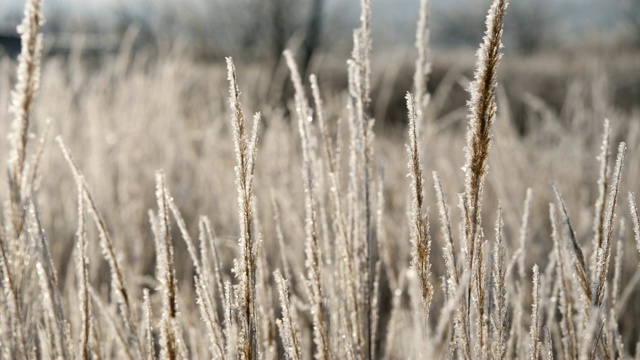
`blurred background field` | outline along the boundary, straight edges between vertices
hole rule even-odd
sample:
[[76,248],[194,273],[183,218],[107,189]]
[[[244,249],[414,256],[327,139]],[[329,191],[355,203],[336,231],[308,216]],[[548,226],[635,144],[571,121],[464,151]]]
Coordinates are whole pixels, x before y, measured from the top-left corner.
[[[255,96],[277,102],[286,99],[291,95],[281,54],[286,47],[295,51],[305,74],[318,73],[324,85],[338,91],[344,90],[346,83],[345,62],[351,50],[353,28],[358,24],[359,8],[357,1],[318,0],[162,1],[107,1],[51,0],[44,3],[46,52],[51,57],[68,58],[80,54],[94,73],[125,47],[129,60],[145,65],[167,58],[177,58],[198,64],[221,64],[226,55],[251,65],[265,73]],[[606,78],[606,95],[613,105],[629,113],[640,96],[640,55],[640,3],[636,0],[526,0],[510,4],[505,26],[505,60],[503,84],[514,108],[514,119],[521,131],[526,131],[526,113],[536,97],[559,112],[567,95],[577,92],[577,82],[598,76]],[[374,72],[374,95],[378,122],[403,122],[404,94],[410,87],[416,53],[414,43],[418,0],[377,0],[373,2],[372,24]],[[446,75],[455,81],[447,110],[459,108],[465,101],[464,87],[458,86],[461,75],[469,77],[473,63],[473,53],[481,39],[487,0],[431,0],[429,21],[431,58],[434,65],[428,88],[435,90]],[[21,17],[21,2],[3,0],[0,16],[0,45],[14,59],[19,49],[15,27]]]

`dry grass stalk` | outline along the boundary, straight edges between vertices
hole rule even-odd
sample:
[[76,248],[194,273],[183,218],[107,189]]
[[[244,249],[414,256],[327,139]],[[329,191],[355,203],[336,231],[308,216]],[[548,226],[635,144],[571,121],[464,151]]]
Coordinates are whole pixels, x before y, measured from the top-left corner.
[[571,261],[573,265],[576,280],[581,290],[581,295],[584,299],[583,304],[583,311],[586,319],[589,317],[588,313],[592,298],[588,278],[585,259],[581,247],[578,242],[567,212],[565,204],[556,185],[552,184],[553,189],[560,212],[563,225],[565,229],[565,236],[568,238],[571,257]]
[[449,211],[442,188],[441,181],[436,171],[433,172],[434,185],[436,192],[442,232],[445,239],[444,250],[444,258],[447,274],[448,289],[457,288],[459,283],[458,277],[459,278],[455,256],[453,238],[450,219],[449,216]]
[[376,260],[375,269],[373,275],[373,288],[371,294],[371,307],[370,311],[371,315],[370,334],[370,348],[369,353],[372,359],[376,359],[377,347],[377,341],[379,318],[379,300],[380,286],[381,266],[382,262],[380,260]]
[[483,307],[483,267],[478,257],[482,255],[481,218],[482,197],[487,169],[487,163],[491,138],[491,126],[496,115],[497,105],[495,96],[497,84],[497,70],[500,54],[503,20],[508,1],[502,0],[495,0],[488,13],[486,21],[487,29],[482,43],[477,53],[477,59],[474,80],[471,84],[469,90],[471,97],[469,104],[469,119],[467,135],[467,143],[465,148],[466,160],[464,168],[465,174],[465,190],[463,204],[465,254],[466,258],[465,269],[472,272],[472,276],[467,293],[467,319],[471,318],[472,289],[475,290],[478,344],[480,351],[484,350]]
[[[217,291],[218,299],[222,305],[224,302],[224,290],[223,283],[225,279],[222,269],[221,261],[216,244],[215,243],[214,236],[209,218],[205,216],[201,216],[198,225],[201,250],[201,256],[203,268],[208,269],[214,269],[210,275],[208,271],[204,271],[205,277],[205,281],[209,284],[213,281],[208,278],[212,275],[214,276],[213,282],[215,282],[215,287]],[[207,248],[212,252],[211,256],[214,262],[213,264],[209,265],[209,260]],[[210,293],[208,297],[213,297]],[[213,284],[208,286],[213,287]]]
[[[197,301],[202,315],[209,330],[208,337],[210,345],[210,352],[214,356],[219,353],[220,358],[224,356],[224,343],[221,325],[214,296],[211,290],[215,288],[220,303],[224,303],[224,289],[222,285],[223,280],[219,256],[214,242],[209,219],[205,216],[201,216],[198,223],[200,247],[200,256],[203,269],[212,269],[213,271],[203,271],[202,278],[198,280],[196,291],[199,292]],[[208,249],[210,247],[213,254],[214,264],[210,263]]]
[[227,58],[227,67],[230,97],[230,105],[233,113],[232,120],[236,158],[237,163],[235,168],[238,197],[240,227],[241,233],[239,240],[240,255],[234,267],[234,271],[239,280],[239,287],[240,291],[239,306],[242,310],[241,319],[241,330],[238,350],[244,359],[251,359],[257,356],[258,346],[256,303],[256,283],[257,243],[252,230],[252,218],[251,211],[252,207],[254,166],[257,153],[258,128],[260,121],[259,113],[254,117],[253,128],[250,141],[247,137],[245,126],[245,120],[240,101],[240,92],[237,84],[235,67],[231,58]]
[[559,287],[559,310],[562,316],[560,325],[562,336],[563,355],[565,359],[573,359],[577,353],[577,337],[574,325],[573,316],[574,307],[572,300],[569,275],[564,265],[565,259],[563,247],[560,246],[560,237],[558,233],[557,226],[556,208],[553,204],[549,204],[549,208],[550,220],[552,228],[552,238],[554,245],[554,252],[557,259],[557,276],[558,280],[561,284]]
[[46,118],[45,123],[45,128],[41,136],[38,141],[38,146],[36,152],[31,156],[31,161],[26,164],[25,174],[27,174],[28,179],[26,180],[25,189],[29,188],[28,192],[35,193],[39,189],[40,185],[40,176],[39,172],[43,155],[45,148],[48,143],[49,137],[51,131],[52,123],[51,119]]
[[[320,132],[325,157],[324,161],[317,157],[315,166],[320,174],[325,171],[329,182],[328,189],[324,191],[320,189],[326,189],[323,176],[316,177],[317,186],[319,193],[320,207],[326,209],[326,211],[320,211],[325,249],[326,257],[331,257],[331,252],[328,238],[330,235],[330,230],[326,218],[329,210],[332,223],[330,228],[342,239],[347,239],[347,221],[344,210],[342,195],[342,187],[340,183],[341,175],[340,148],[335,148],[326,123],[324,112],[324,103],[321,96],[317,78],[313,73],[309,78],[315,106],[315,114]],[[329,205],[327,206],[325,198],[321,193],[329,191]]]
[[595,275],[598,249],[602,247],[604,239],[605,204],[605,200],[609,186],[609,160],[610,152],[609,147],[611,130],[609,120],[605,119],[604,123],[603,140],[601,147],[601,151],[598,157],[600,162],[598,184],[598,190],[599,194],[595,204],[595,212],[593,229],[595,234],[594,239],[593,251],[591,261],[591,268]]
[[[43,316],[46,324],[46,328],[52,357],[58,357],[67,356],[66,344],[63,336],[64,334],[59,332],[55,325],[56,319],[55,310],[55,306],[47,274],[40,262],[36,263],[36,271],[38,278],[38,282],[41,293],[40,294]],[[21,343],[16,343],[14,346],[12,356],[18,358],[21,356],[26,356],[27,347],[20,347]],[[19,340],[20,333],[11,335],[14,336],[14,341]],[[20,328],[18,331],[22,331]]]
[[545,348],[547,355],[547,359],[549,360],[553,360],[554,358],[553,345],[552,336],[548,326],[544,326],[545,342]]
[[346,295],[344,301],[344,311],[348,315],[345,332],[353,338],[348,340],[353,347],[354,356],[359,357],[362,350],[369,348],[365,343],[367,337],[364,332],[368,327],[362,325],[365,321],[366,311],[363,295],[369,289],[358,285],[364,283],[368,284],[367,275],[368,268],[365,268],[365,254],[368,232],[366,211],[364,200],[367,186],[364,173],[367,163],[364,158],[366,153],[365,146],[365,134],[363,130],[362,101],[356,90],[355,79],[357,70],[356,62],[351,62],[349,72],[350,95],[347,106],[349,114],[348,126],[349,130],[349,155],[348,166],[349,170],[346,197],[345,215],[346,221],[345,238],[340,239],[339,245],[340,273],[338,277]]
[[[440,216],[440,222],[445,239],[444,252],[444,261],[447,273],[446,290],[446,296],[450,299],[455,298],[456,293],[453,291],[461,286],[455,254],[451,226],[451,222],[449,218],[449,209],[445,200],[440,179],[437,173],[433,171],[433,177]],[[468,323],[465,319],[466,313],[466,303],[460,300],[455,308],[455,312],[453,316],[453,323],[452,344],[449,351],[454,354],[456,347],[463,357],[469,360],[471,353]],[[462,274],[467,274],[468,279],[469,271]],[[469,285],[467,280],[465,286]]]
[[592,290],[593,305],[600,307],[604,301],[605,289],[610,260],[611,244],[613,239],[613,235],[615,219],[615,209],[617,202],[626,148],[626,143],[621,143],[618,148],[618,153],[615,167],[610,192],[607,198],[607,207],[605,213],[604,225],[603,228],[604,240],[602,244],[598,249],[598,260],[596,268],[596,273],[594,277],[597,287]]
[[[356,273],[355,283],[350,283],[352,295],[350,300],[354,321],[356,344],[364,357],[371,358],[372,326],[372,292],[373,292],[376,240],[373,233],[372,220],[371,188],[372,184],[371,167],[373,156],[373,130],[374,120],[370,115],[371,101],[370,94],[371,88],[370,83],[371,71],[370,58],[372,46],[371,37],[371,0],[361,0],[360,27],[353,32],[353,48],[351,57],[348,61],[349,99],[348,107],[349,113],[349,130],[351,135],[350,144],[348,205],[348,216],[350,228],[350,244],[354,257],[350,266]],[[366,286],[356,285],[357,283],[366,284]]]
[[628,199],[632,221],[633,227],[633,231],[637,249],[640,255],[640,218],[638,208],[636,204],[635,197],[634,193],[630,192],[628,194]]
[[75,160],[59,135],[56,139],[65,159],[70,167],[75,180],[82,182],[77,185],[82,187],[84,196],[98,232],[99,236],[99,242],[103,256],[109,265],[111,274],[112,288],[116,296],[116,300],[119,306],[120,317],[128,334],[128,341],[129,345],[137,355],[140,355],[140,346],[136,334],[135,319],[132,312],[127,287],[125,282],[122,268],[118,260],[114,246],[108,231],[106,223],[98,210],[93,198]]
[[474,256],[476,260],[476,271],[472,273],[472,279],[476,284],[476,295],[472,297],[472,301],[475,306],[475,322],[476,332],[475,337],[476,343],[473,351],[478,352],[487,353],[490,345],[488,331],[488,318],[485,314],[487,307],[487,295],[490,290],[484,257],[487,249],[487,242],[485,239],[483,230],[481,228],[478,239],[480,246],[476,246],[476,253]]
[[[11,357],[27,356],[32,351],[28,349],[27,336],[23,322],[26,309],[22,307],[20,289],[21,277],[25,270],[26,262],[29,257],[24,233],[26,217],[25,210],[28,205],[26,199],[29,184],[23,179],[27,176],[26,155],[29,127],[33,104],[40,81],[40,65],[43,39],[39,30],[44,21],[41,10],[42,0],[30,0],[25,3],[23,20],[16,30],[21,38],[21,52],[18,58],[17,81],[14,90],[11,94],[10,112],[14,114],[8,139],[10,146],[7,163],[9,199],[4,203],[4,232],[0,241],[2,286],[7,303],[11,342],[12,346],[6,348],[11,351]],[[45,271],[48,280],[51,273]]]
[[[339,238],[338,242],[346,241],[348,236],[347,231],[347,220],[343,205],[342,190],[340,183],[341,174],[340,151],[340,147],[335,148],[329,133],[324,114],[324,103],[321,96],[319,87],[316,75],[310,75],[310,82],[316,111],[315,117],[318,121],[326,162],[327,175],[329,179],[329,191],[330,197],[331,215],[333,223],[333,229]],[[297,71],[294,66],[291,71],[294,76]],[[307,127],[308,131],[312,129]]]
[[160,329],[161,359],[176,359],[181,357],[183,342],[176,325],[178,318],[178,296],[177,281],[175,273],[173,247],[171,243],[171,235],[168,199],[165,182],[164,174],[161,172],[156,172],[156,199],[158,208],[158,212],[155,216],[156,221],[155,240],[157,254],[156,258],[157,274],[160,285],[158,290],[162,295],[162,311],[160,323]]
[[282,319],[277,321],[277,325],[281,336],[286,358],[290,360],[297,360],[302,357],[297,326],[289,298],[289,290],[288,283],[282,276],[279,270],[275,270],[274,275],[275,280],[278,290],[278,294],[282,311]]
[[[276,301],[273,293],[274,289],[271,283],[272,275],[269,271],[269,263],[265,252],[261,246],[264,244],[261,236],[262,232],[259,221],[256,220],[256,231],[259,235],[258,239],[259,247],[258,251],[257,274],[258,281],[256,290],[258,302],[257,305],[258,318],[260,322],[261,347],[259,351],[260,355],[263,359],[276,359],[277,353],[277,328],[275,311],[274,309]],[[254,214],[258,210],[254,207]]]
[[351,57],[349,61],[350,77],[349,82],[350,92],[353,97],[359,101],[356,104],[359,119],[364,119],[367,115],[371,101],[370,96],[370,75],[371,71],[370,56],[372,46],[371,39],[371,0],[360,0],[361,11],[360,16],[360,27],[354,31],[353,37],[354,39],[354,44]]
[[470,273],[466,272],[461,276],[459,286],[452,290],[448,289],[448,293],[453,295],[448,297],[440,316],[436,328],[436,342],[435,344],[436,354],[442,354],[442,352],[447,340],[447,329],[453,322],[454,330],[454,335],[449,344],[451,357],[455,359],[455,352],[458,347],[458,356],[465,359],[470,359],[471,357],[469,342],[464,331],[460,331],[456,328],[459,327],[461,322],[458,318],[462,313],[459,308],[462,299],[466,292],[467,287],[470,280]]
[[[33,197],[28,200],[29,201],[26,213],[27,217],[27,224],[28,236],[36,241],[35,245],[44,274],[44,279],[47,283],[48,291],[51,295],[53,314],[52,322],[62,345],[60,350],[63,357],[69,357],[70,339],[71,336],[63,307],[62,297],[59,289],[58,280],[48,242],[48,237],[45,231]],[[29,256],[25,257],[28,261]],[[23,287],[22,292],[26,290]]]
[[130,348],[127,344],[126,335],[122,333],[121,329],[118,324],[114,316],[112,315],[108,305],[103,302],[100,296],[92,286],[89,283],[87,289],[89,294],[95,305],[96,313],[102,315],[108,324],[110,331],[120,348],[123,349],[122,356],[129,360],[136,359],[132,353]]
[[309,78],[315,106],[315,117],[318,121],[318,125],[320,129],[320,133],[322,137],[323,146],[327,160],[328,170],[332,185],[337,185],[337,178],[339,178],[338,165],[333,143],[329,133],[324,114],[324,103],[321,96],[317,78],[313,73]]
[[[552,343],[561,344],[561,331],[559,326],[554,326],[558,324],[559,294],[561,284],[558,280],[557,269],[557,264],[558,260],[553,247],[549,254],[550,261],[548,263],[544,273],[541,277],[541,306],[543,310],[541,315],[543,319],[541,323],[545,332],[545,346],[549,346]],[[547,339],[546,330],[551,338]]]
[[166,189],[167,206],[173,217],[177,225],[181,235],[187,247],[187,251],[189,255],[194,266],[195,276],[199,278],[204,278],[204,273],[201,262],[198,256],[196,248],[190,235],[188,231],[187,226],[185,222],[168,189]]
[[371,67],[370,63],[371,53],[371,0],[360,0],[360,28],[354,31],[354,42],[350,60],[351,68],[349,79],[350,94],[355,105],[355,117],[351,118],[354,138],[352,138],[352,159],[356,161],[359,169],[352,169],[352,192],[359,200],[352,210],[352,214],[355,218],[354,230],[358,232],[361,236],[354,236],[355,249],[359,255],[355,262],[362,276],[359,281],[368,285],[359,287],[359,301],[363,304],[362,314],[365,324],[364,328],[366,344],[361,344],[365,349],[365,356],[371,357],[371,333],[372,315],[371,311],[374,276],[376,240],[371,226],[372,218],[371,189],[372,185],[371,166],[373,159],[373,126],[375,122],[371,115]]
[[425,122],[424,113],[429,102],[429,95],[426,88],[428,77],[431,71],[431,64],[428,58],[429,32],[428,21],[429,6],[430,0],[420,0],[420,6],[419,15],[416,32],[415,46],[417,50],[418,54],[415,64],[415,71],[413,81],[414,92],[416,101],[415,114],[416,112],[416,125],[418,137],[422,135],[422,128]]
[[322,274],[323,258],[320,247],[318,238],[320,230],[318,223],[318,205],[314,194],[315,188],[314,186],[315,178],[312,168],[313,159],[307,158],[303,167],[306,177],[303,173],[305,197],[305,266],[307,270],[306,287],[311,303],[311,312],[313,320],[313,333],[316,350],[315,359],[328,359],[332,357],[327,320],[329,317],[325,304],[325,286],[322,280]]
[[[375,316],[371,310],[376,300],[374,266],[375,260],[372,255],[375,249],[371,220],[370,185],[369,168],[373,152],[371,147],[373,120],[368,120],[365,110],[367,101],[361,91],[364,86],[361,81],[356,84],[356,78],[364,73],[355,74],[356,64],[368,63],[368,59],[361,59],[357,61],[352,59],[350,63],[350,91],[349,108],[350,113],[349,130],[351,137],[349,182],[345,206],[342,187],[340,183],[341,173],[340,151],[341,145],[339,133],[335,150],[324,118],[323,105],[316,77],[312,75],[310,80],[326,161],[328,172],[332,227],[336,237],[336,248],[335,252],[338,262],[331,279],[346,296],[339,299],[335,305],[341,307],[344,312],[352,315],[345,319],[345,329],[340,329],[352,338],[344,338],[346,351],[343,356],[350,356],[365,351],[369,357],[375,350]],[[364,3],[362,19],[366,19],[367,7]],[[354,49],[361,45],[356,42],[363,40],[356,35]],[[314,136],[307,136],[307,140],[313,145]],[[318,162],[318,158],[312,157],[312,163]],[[359,286],[364,282],[368,286]]]
[[495,117],[497,108],[495,96],[497,84],[497,68],[500,54],[503,20],[508,2],[503,0],[494,0],[486,20],[487,30],[481,46],[477,54],[476,69],[473,82],[470,86],[471,99],[469,103],[469,120],[467,136],[465,172],[465,200],[464,204],[465,214],[465,236],[467,260],[466,269],[473,269],[473,255],[478,244],[477,236],[481,225],[481,205],[484,181],[487,170],[487,162],[491,137],[491,126]]
[[514,317],[512,324],[508,342],[508,357],[512,356],[516,353],[519,353],[524,345],[524,334],[522,333],[524,314],[524,303],[526,299],[525,283],[526,281],[526,260],[527,242],[529,227],[529,220],[532,197],[532,189],[528,188],[526,192],[523,208],[521,223],[519,231],[519,246],[513,255],[506,268],[506,274],[512,275],[514,269],[517,265],[518,273],[518,278],[511,282],[510,284],[515,294],[511,301],[514,306]]
[[[298,125],[299,133],[301,138],[303,155],[303,167],[310,169],[315,163],[315,136],[313,136],[310,124],[313,120],[312,113],[307,98],[303,82],[298,70],[295,60],[291,51],[287,50],[283,53],[288,67],[291,73],[291,80],[294,86],[295,92],[295,103],[298,120]],[[303,177],[309,177],[311,174],[303,174]]]
[[222,342],[220,324],[217,315],[216,309],[208,293],[203,289],[206,289],[206,285],[204,285],[204,280],[200,278],[196,278],[196,291],[198,307],[200,311],[202,318],[206,325],[207,329],[207,336],[209,343],[209,350],[211,355],[215,358],[221,358],[225,355],[223,351],[224,347]]
[[[620,279],[622,275],[623,249],[623,242],[625,231],[625,223],[624,218],[621,218],[619,222],[618,233],[619,233],[616,245],[616,256],[614,262],[614,270],[611,289],[609,313],[609,320],[608,327],[612,334],[613,340],[611,343],[612,348],[610,350],[611,354],[617,354],[621,357],[624,353],[624,344],[619,331],[618,322],[618,314],[617,310],[619,307],[620,283]],[[616,348],[614,349],[614,344]]]
[[224,321],[224,329],[223,333],[225,338],[225,358],[237,358],[238,335],[237,322],[235,314],[237,310],[233,300],[232,289],[231,283],[229,281],[225,281],[224,286],[224,299],[223,303]]
[[395,273],[392,267],[390,254],[385,254],[389,247],[389,240],[385,233],[385,229],[383,224],[385,203],[384,192],[384,163],[380,165],[377,184],[376,203],[376,212],[375,235],[377,242],[377,259],[375,268],[373,289],[372,296],[372,307],[371,311],[372,315],[371,354],[372,358],[377,358],[376,354],[379,350],[378,342],[380,317],[380,291],[382,271],[384,267],[391,290],[395,288]]
[[539,309],[540,305],[540,288],[539,269],[536,263],[533,268],[532,308],[531,316],[530,331],[531,344],[530,347],[530,359],[535,360],[539,359],[540,351],[540,341],[539,337],[540,319]]
[[278,240],[279,252],[283,273],[283,277],[286,279],[291,279],[292,277],[289,260],[288,259],[285,244],[285,239],[284,234],[282,228],[282,224],[279,205],[276,200],[275,196],[272,192],[272,205],[275,228],[277,240]]
[[[369,291],[373,284],[367,278],[372,270],[369,266],[362,275],[357,269],[361,266],[354,256],[360,243],[355,234],[361,231],[355,223],[358,219],[354,205],[357,195],[353,189],[361,184],[356,185],[356,168],[352,166],[349,175],[349,186],[346,207],[344,203],[343,189],[340,183],[341,173],[340,151],[341,147],[339,133],[335,149],[324,116],[323,103],[316,77],[311,75],[310,80],[313,97],[316,108],[316,118],[318,122],[327,167],[323,166],[313,152],[309,152],[311,160],[320,171],[326,169],[329,182],[328,188],[332,225],[332,229],[336,236],[334,253],[337,259],[337,264],[326,284],[330,288],[335,287],[348,296],[338,298],[333,305],[342,308],[345,313],[356,315],[345,319],[345,328],[340,330],[338,326],[332,328],[342,331],[356,339],[344,338],[345,348],[349,347],[349,351],[345,351],[344,356],[352,354],[351,345],[345,345],[355,343],[362,347],[364,341],[360,324],[362,310],[362,293]],[[355,139],[357,132],[353,113],[349,124],[352,137],[350,150],[351,164],[355,164],[357,156],[356,151],[357,147]],[[302,146],[311,149],[315,146],[309,132],[311,128],[306,124],[300,124],[306,126],[299,128],[307,134],[302,140],[308,144]],[[297,70],[291,61],[292,78],[295,82]],[[316,190],[322,195],[321,177]],[[357,287],[359,282],[366,282],[369,286]],[[325,237],[329,235],[327,226],[323,230]],[[341,335],[328,334],[329,337],[342,338]],[[332,322],[337,320],[335,314],[329,317]],[[360,262],[372,264],[370,258]],[[367,302],[365,306],[370,304],[370,297],[365,295]],[[372,250],[367,247],[365,258]],[[360,161],[367,166],[368,160],[364,159]],[[365,149],[361,154],[364,158],[367,154]],[[372,349],[374,345],[371,341],[368,349]],[[347,331],[346,328],[354,328],[354,331]],[[327,248],[327,257],[331,256]],[[369,323],[372,317],[367,316]],[[367,229],[367,237],[371,234]],[[365,186],[368,192],[368,182]],[[350,102],[355,101],[351,97]],[[369,240],[368,244],[373,245]]]
[[89,350],[88,346],[90,326],[91,313],[89,305],[88,282],[88,264],[86,234],[86,208],[84,198],[84,190],[81,185],[83,180],[77,179],[78,189],[78,227],[76,235],[78,240],[77,244],[76,259],[76,266],[81,319],[81,323],[80,342],[78,348],[79,354],[79,358],[85,360],[89,358]]
[[[523,323],[524,304],[522,303],[524,298],[524,291],[516,291],[514,296],[510,298],[513,308],[513,326],[511,326],[507,343],[507,352],[506,359],[515,358],[519,352],[524,348],[522,346],[524,338]],[[516,286],[515,284],[511,284],[509,285]]]
[[[22,201],[23,183],[28,135],[30,120],[34,99],[40,83],[40,67],[43,42],[43,35],[38,31],[45,21],[42,15],[42,0],[30,0],[25,3],[23,19],[17,30],[21,37],[21,52],[18,59],[18,79],[15,90],[11,93],[11,103],[10,110],[13,114],[12,131],[9,137],[11,148],[8,161],[9,169],[9,181],[13,210],[18,211]],[[15,218],[13,217],[14,225],[18,225]],[[13,231],[18,231],[20,227],[15,227]],[[14,216],[20,215],[14,212]]]
[[430,273],[431,269],[430,258],[431,240],[429,232],[429,223],[428,218],[424,209],[423,171],[420,161],[420,155],[416,124],[417,118],[415,110],[415,102],[412,94],[407,94],[406,98],[409,115],[409,142],[407,149],[409,160],[408,165],[408,169],[411,179],[412,213],[411,221],[412,251],[412,265],[418,275],[421,294],[422,305],[423,327],[425,334],[428,334],[429,319],[429,314],[433,292],[433,288],[430,279]]
[[143,319],[144,323],[143,328],[143,340],[144,358],[147,360],[152,360],[156,358],[155,354],[153,334],[151,301],[150,303],[149,289],[144,288],[143,291]]
[[312,141],[313,136],[309,124],[312,118],[301,79],[291,52],[286,50],[284,54],[292,75],[291,76],[296,92],[295,96],[298,119],[298,127],[302,143],[302,168],[303,186],[305,194],[305,236],[306,240],[305,251],[306,256],[305,265],[307,270],[306,287],[309,295],[313,326],[313,337],[316,348],[315,359],[329,359],[331,355],[329,339],[326,321],[328,315],[324,306],[324,294],[321,276],[322,257],[318,241],[318,234],[319,230],[316,198],[314,194],[315,190],[314,181],[314,170],[316,162],[315,153],[315,145]]
[[597,358],[598,350],[603,334],[604,326],[605,322],[601,318],[601,313],[600,308],[594,307],[586,324],[584,324],[582,329],[580,329],[581,337],[579,340],[579,351],[576,356],[576,358],[593,360]]
[[520,230],[520,246],[518,250],[519,255],[518,258],[518,267],[519,271],[520,281],[524,281],[526,277],[526,256],[527,242],[529,227],[529,221],[531,204],[533,192],[531,188],[527,188],[525,199],[524,208]]
[[[203,265],[198,257],[196,248],[189,234],[184,220],[168,191],[167,192],[167,200],[169,208],[177,224],[183,239],[185,242],[195,270],[194,280],[196,293],[196,299],[202,318],[207,328],[207,335],[210,345],[210,352],[213,357],[223,357],[223,347],[221,340],[221,330],[216,310],[210,295],[211,291],[208,284],[211,282],[206,281],[206,275],[209,271],[203,271]],[[201,237],[201,241],[206,240]]]
[[13,354],[19,355],[24,354],[26,346],[24,339],[23,328],[21,325],[22,314],[21,305],[18,295],[19,296],[11,269],[9,246],[3,237],[0,237],[0,268],[3,280],[2,283],[2,290],[6,302],[5,306],[8,313],[11,342],[11,349],[7,348]]
[[505,246],[502,233],[503,225],[503,212],[500,204],[496,222],[496,235],[493,250],[493,265],[492,274],[493,288],[491,301],[493,312],[491,315],[491,326],[493,330],[491,347],[493,352],[494,359],[505,359],[507,349],[505,346],[508,333],[507,310],[507,300],[505,262]]

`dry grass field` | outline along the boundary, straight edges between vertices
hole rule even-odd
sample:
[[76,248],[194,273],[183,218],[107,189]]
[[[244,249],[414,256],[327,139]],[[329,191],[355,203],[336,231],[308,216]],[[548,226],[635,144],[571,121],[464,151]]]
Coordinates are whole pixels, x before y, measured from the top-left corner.
[[[0,113],[6,177],[1,188],[0,267],[0,356],[4,359],[379,359],[619,359],[640,357],[640,220],[636,203],[640,186],[640,104],[628,84],[638,78],[637,55],[628,54],[603,67],[582,64],[586,70],[577,72],[558,56],[501,59],[501,36],[508,0],[495,0],[488,11],[485,36],[475,57],[469,55],[472,73],[442,58],[432,66],[428,43],[427,1],[422,0],[416,35],[416,57],[410,65],[391,54],[385,59],[371,58],[370,0],[362,0],[361,26],[355,30],[352,57],[338,61],[344,69],[301,78],[293,51],[283,54],[283,75],[272,77],[263,66],[226,59],[226,64],[201,63],[174,51],[151,64],[142,56],[132,56],[126,46],[96,69],[79,56],[42,58],[41,0],[28,0],[21,27],[22,52],[17,62],[0,61],[0,104],[10,104],[9,111]],[[402,84],[401,75],[410,70],[411,85]]]

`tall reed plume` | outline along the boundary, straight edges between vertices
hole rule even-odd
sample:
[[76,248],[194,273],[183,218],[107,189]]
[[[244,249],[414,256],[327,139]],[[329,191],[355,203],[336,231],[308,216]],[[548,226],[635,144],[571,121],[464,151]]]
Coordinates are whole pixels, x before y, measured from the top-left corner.
[[238,87],[235,67],[231,58],[227,58],[227,67],[230,97],[230,105],[232,113],[232,123],[236,160],[235,172],[238,195],[240,230],[239,244],[240,248],[240,255],[234,265],[234,271],[239,281],[237,288],[237,298],[240,311],[240,318],[241,330],[239,336],[239,352],[243,358],[250,359],[258,356],[258,344],[256,302],[257,238],[253,232],[252,221],[253,179],[257,147],[258,132],[261,114],[257,113],[253,120],[253,128],[250,140],[247,136],[245,119],[240,102],[240,92]]
[[14,208],[19,205],[24,190],[23,185],[25,162],[29,128],[35,96],[40,84],[40,69],[42,53],[43,37],[39,30],[44,23],[44,19],[42,15],[42,0],[28,0],[25,5],[24,12],[24,17],[17,29],[21,37],[21,52],[18,59],[18,79],[15,90],[11,93],[11,103],[10,110],[14,116],[11,127],[12,131],[9,137],[11,148],[8,161],[9,167],[9,179],[12,201]]
[[465,190],[462,203],[464,222],[464,242],[465,270],[472,273],[467,294],[467,321],[470,321],[471,314],[472,290],[474,290],[475,315],[477,319],[477,346],[479,351],[483,351],[486,347],[484,314],[485,302],[484,283],[485,275],[482,257],[483,253],[483,237],[481,227],[481,220],[482,200],[491,140],[491,130],[497,111],[496,93],[497,83],[497,71],[498,63],[501,57],[500,51],[504,16],[509,1],[503,0],[494,0],[486,19],[487,30],[476,56],[477,60],[474,80],[471,84],[469,90],[471,98],[468,104],[469,110],[469,120],[465,148],[466,160],[464,168],[465,176]]

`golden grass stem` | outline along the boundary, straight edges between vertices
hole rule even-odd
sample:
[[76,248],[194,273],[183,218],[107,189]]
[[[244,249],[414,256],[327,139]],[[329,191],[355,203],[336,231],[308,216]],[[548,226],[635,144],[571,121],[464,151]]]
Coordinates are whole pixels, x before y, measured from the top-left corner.
[[429,314],[433,293],[433,288],[430,279],[431,266],[430,261],[431,240],[429,232],[429,221],[424,208],[423,172],[421,164],[416,122],[417,118],[415,110],[415,102],[412,94],[407,94],[406,98],[409,115],[409,142],[407,149],[409,160],[407,167],[411,178],[412,214],[411,221],[412,265],[418,275],[421,294],[422,308],[422,324],[425,334],[428,334],[429,320]]
[[530,331],[531,344],[530,347],[530,360],[538,360],[540,353],[540,340],[539,336],[540,318],[539,310],[540,304],[540,284],[539,269],[536,263],[533,268],[532,306],[531,316]]
[[249,140],[245,129],[245,120],[240,101],[240,94],[237,82],[235,66],[231,58],[227,58],[227,65],[230,99],[230,106],[233,114],[232,119],[232,124],[236,157],[236,183],[238,194],[239,215],[241,234],[239,239],[240,255],[235,270],[240,280],[240,294],[239,303],[243,313],[241,317],[242,325],[241,337],[238,345],[241,346],[240,352],[245,359],[250,359],[258,355],[258,344],[256,304],[256,283],[257,243],[252,230],[252,206],[254,166],[257,153],[257,143],[260,118],[259,112],[253,119],[253,129]]

